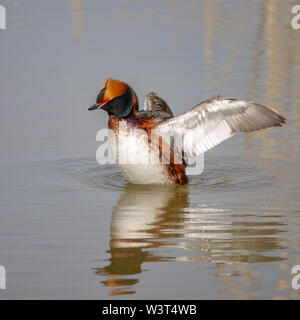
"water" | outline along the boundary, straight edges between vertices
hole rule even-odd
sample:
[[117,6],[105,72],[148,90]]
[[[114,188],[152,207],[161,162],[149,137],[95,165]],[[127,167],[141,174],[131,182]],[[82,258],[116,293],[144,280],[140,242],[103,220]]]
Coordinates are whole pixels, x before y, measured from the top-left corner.
[[[5,266],[7,274],[7,290],[0,290],[1,299],[47,298],[136,299],[149,298],[214,299],[300,299],[300,291],[291,288],[291,268],[300,262],[300,200],[299,196],[300,98],[300,32],[291,29],[290,1],[134,1],[99,2],[79,0],[42,2],[1,0],[7,11],[7,30],[1,30],[0,85],[1,114],[0,121],[1,174],[0,191],[0,264]],[[115,166],[99,166],[94,156],[99,143],[95,139],[97,131],[107,126],[107,115],[103,112],[87,112],[86,108],[93,103],[103,80],[108,77],[120,78],[133,86],[141,100],[148,91],[154,91],[163,96],[175,112],[179,114],[212,95],[250,99],[272,106],[288,119],[286,126],[244,135],[239,134],[205,154],[205,168],[202,176],[192,176],[188,186],[129,186]]]

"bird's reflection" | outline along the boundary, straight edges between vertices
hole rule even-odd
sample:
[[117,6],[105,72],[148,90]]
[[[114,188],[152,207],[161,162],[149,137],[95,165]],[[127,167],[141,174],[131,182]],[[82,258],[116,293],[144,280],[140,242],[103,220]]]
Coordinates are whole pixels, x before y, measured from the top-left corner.
[[[112,288],[110,295],[130,294],[135,293],[135,286],[141,277],[141,273],[145,270],[142,263],[149,262],[176,261],[209,262],[214,263],[216,269],[215,276],[219,277],[221,268],[234,263],[252,263],[277,261],[284,258],[269,253],[282,248],[279,235],[282,231],[283,224],[278,222],[278,217],[272,218],[272,216],[263,217],[256,214],[235,212],[210,205],[198,203],[194,204],[190,203],[188,187],[176,186],[136,186],[128,184],[113,210],[110,231],[109,259],[106,266],[94,268],[95,273],[106,278],[102,281],[103,285]],[[183,249],[179,251],[175,249],[172,257],[172,250],[162,250],[167,247]]]
[[182,214],[182,209],[188,206],[188,193],[186,187],[172,186],[141,186],[127,185],[125,189],[113,211],[110,231],[111,233],[110,248],[109,252],[111,256],[109,260],[109,265],[102,268],[96,268],[96,274],[104,275],[109,278],[103,282],[105,286],[117,287],[111,291],[110,295],[126,294],[135,293],[128,286],[132,287],[138,280],[135,276],[143,271],[142,266],[143,262],[149,262],[166,260],[168,257],[159,256],[153,253],[150,248],[163,246],[164,231],[166,224],[177,222]]

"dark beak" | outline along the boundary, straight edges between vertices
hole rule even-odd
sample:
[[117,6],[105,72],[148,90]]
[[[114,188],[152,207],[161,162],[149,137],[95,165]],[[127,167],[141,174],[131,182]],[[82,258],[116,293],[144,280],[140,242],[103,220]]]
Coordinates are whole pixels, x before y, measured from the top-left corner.
[[110,101],[110,99],[106,99],[102,104],[99,104],[97,103],[88,108],[89,111],[97,109],[101,109],[104,105]]
[[96,104],[93,105],[88,108],[89,111],[97,109],[102,105],[96,103]]
[[[107,99],[101,103],[97,103],[88,108],[89,111],[99,109],[103,106],[108,102],[111,100]],[[105,93],[106,88],[102,88],[99,93],[96,100],[98,102],[98,101],[102,101]]]

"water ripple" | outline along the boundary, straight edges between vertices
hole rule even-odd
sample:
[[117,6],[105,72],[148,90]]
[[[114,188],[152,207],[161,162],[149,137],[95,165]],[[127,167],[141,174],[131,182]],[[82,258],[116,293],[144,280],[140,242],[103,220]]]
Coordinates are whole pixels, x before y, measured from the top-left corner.
[[[46,166],[70,179],[74,182],[74,179],[84,187],[85,186],[98,189],[120,191],[126,187],[127,182],[119,170],[116,165],[99,165],[94,158],[80,157],[71,157],[48,162]],[[246,188],[257,187],[257,184],[265,184],[269,183],[267,177],[262,177],[263,173],[256,168],[242,164],[237,165],[232,161],[226,164],[216,160],[205,166],[204,172],[200,175],[194,176],[189,176],[189,187],[191,192],[197,192],[197,190],[223,188]]]

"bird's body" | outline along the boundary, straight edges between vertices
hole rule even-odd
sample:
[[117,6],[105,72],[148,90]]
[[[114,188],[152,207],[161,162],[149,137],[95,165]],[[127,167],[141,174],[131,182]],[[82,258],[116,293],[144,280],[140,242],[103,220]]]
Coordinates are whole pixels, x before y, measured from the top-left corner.
[[121,171],[128,181],[135,184],[166,184],[171,183],[186,184],[188,180],[185,171],[186,164],[198,155],[212,148],[221,142],[229,138],[238,132],[249,132],[273,126],[280,126],[285,122],[284,118],[275,111],[265,106],[247,100],[225,99],[218,97],[204,101],[182,115],[174,117],[170,108],[164,100],[152,92],[145,96],[144,111],[139,111],[138,99],[133,89],[123,82],[117,80],[107,79],[104,84],[97,98],[97,103],[88,110],[105,109],[109,115],[110,140],[116,159]]
[[154,163],[157,158],[157,154],[153,149],[152,153],[149,149],[148,136],[146,131],[139,126],[139,122],[129,120],[119,119],[114,116],[110,116],[109,123],[109,129],[111,129],[109,138],[111,147],[115,156],[116,161],[122,173],[129,182],[135,184],[145,184],[145,180],[149,184],[165,184],[172,183],[168,173],[167,166],[159,163]]

